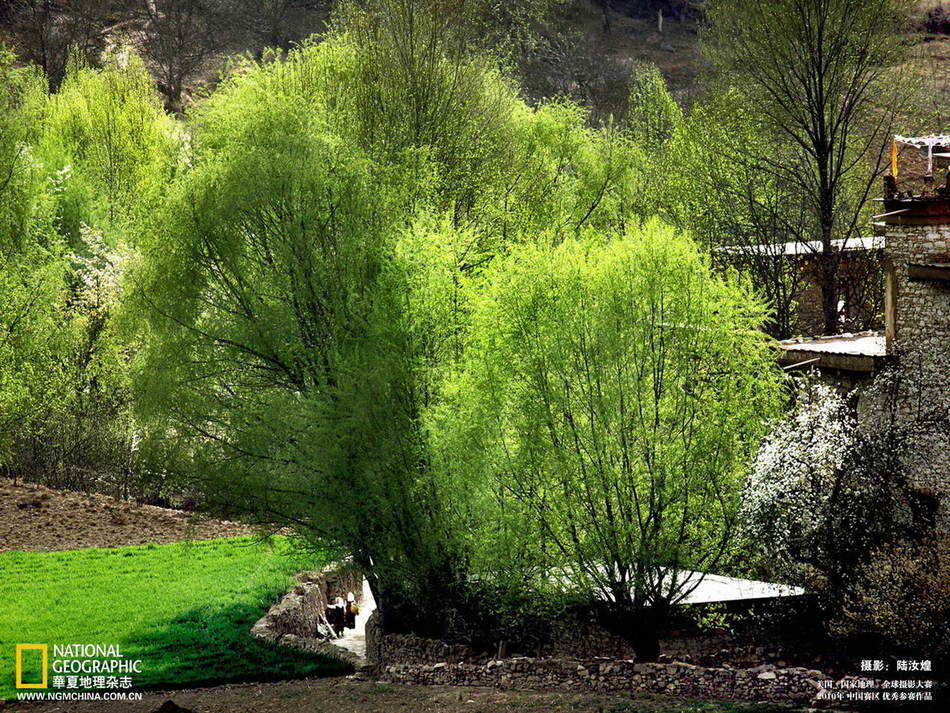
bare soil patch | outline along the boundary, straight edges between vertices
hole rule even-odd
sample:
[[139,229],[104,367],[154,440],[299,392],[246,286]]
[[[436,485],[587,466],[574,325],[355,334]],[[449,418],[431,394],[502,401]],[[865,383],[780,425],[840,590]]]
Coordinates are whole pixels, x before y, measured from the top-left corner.
[[[505,713],[525,712],[546,713],[770,713],[794,709],[771,705],[686,701],[666,699],[633,699],[622,696],[506,691],[480,688],[407,686],[339,678],[271,683],[231,685],[177,692],[149,694],[136,702],[67,702],[38,704],[8,703],[6,709],[0,701],[0,711],[43,713],[157,713],[169,699],[179,708],[196,713],[300,713],[304,711],[331,711],[335,713]],[[166,704],[164,710],[176,711],[175,707]]]
[[190,540],[203,540],[253,534],[249,527],[237,523],[201,517],[192,513],[123,501],[108,496],[55,490],[36,484],[26,483],[14,485],[11,481],[0,481],[0,552],[12,550],[33,551],[55,551],[95,547],[115,547],[153,543],[166,543]]

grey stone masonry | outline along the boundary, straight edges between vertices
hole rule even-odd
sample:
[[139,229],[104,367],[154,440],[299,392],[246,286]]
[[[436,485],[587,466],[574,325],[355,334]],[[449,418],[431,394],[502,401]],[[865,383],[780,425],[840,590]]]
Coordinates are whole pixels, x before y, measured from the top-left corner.
[[666,695],[739,701],[768,701],[781,703],[814,704],[821,700],[824,682],[832,680],[822,672],[801,668],[778,668],[767,664],[751,669],[705,668],[685,663],[637,663],[631,660],[601,659],[588,660],[570,659],[538,659],[517,657],[480,663],[395,664],[384,666],[376,672],[382,679],[407,684],[485,686],[506,689]]
[[[927,409],[950,407],[950,336],[950,282],[943,279],[927,279],[912,273],[912,265],[935,266],[950,265],[950,218],[946,224],[888,224],[883,226],[888,274],[888,308],[887,323],[888,351],[896,361],[898,368],[913,380],[916,374],[925,374],[919,389],[904,395],[900,408],[901,416],[910,419]],[[939,504],[937,524],[941,537],[950,534],[950,443],[946,434],[933,429],[917,435],[906,461],[912,479],[918,486],[937,497]]]
[[887,225],[885,231],[885,251],[894,282],[894,320],[891,346],[896,353],[915,351],[950,357],[950,286],[934,281],[909,279],[909,265],[913,263],[940,263],[950,261],[950,224],[942,225]]

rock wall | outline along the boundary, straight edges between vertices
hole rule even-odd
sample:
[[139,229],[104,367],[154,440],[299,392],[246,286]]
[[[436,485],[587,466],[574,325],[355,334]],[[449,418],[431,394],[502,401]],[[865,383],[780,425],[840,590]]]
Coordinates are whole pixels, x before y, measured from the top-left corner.
[[[674,637],[661,640],[662,661],[681,661],[709,666],[728,664],[732,666],[751,666],[767,661],[779,662],[788,657],[788,644],[777,640],[767,645],[729,634]],[[480,653],[465,645],[454,645],[413,635],[380,633],[378,617],[374,614],[366,624],[367,658],[388,664],[478,663],[484,663],[493,658],[491,653]],[[593,659],[598,658],[635,659],[635,653],[630,645],[620,637],[594,625],[574,625],[568,630],[554,632],[550,642],[541,649],[529,653],[535,658]],[[503,643],[494,656],[503,658],[507,655]]]
[[586,692],[656,694],[738,701],[765,701],[802,704],[817,700],[822,684],[829,677],[818,671],[801,668],[780,669],[768,664],[751,669],[706,668],[684,663],[636,663],[630,660],[602,659],[587,660],[558,658],[538,659],[521,657],[477,663],[389,664],[378,669],[383,678],[394,682],[431,685],[468,685],[515,689],[559,690],[569,692]]
[[376,665],[383,663],[397,663],[410,665],[449,662],[456,663],[477,658],[476,653],[469,647],[463,645],[449,644],[438,640],[425,638],[410,634],[387,634],[382,631],[379,612],[375,611],[366,623],[366,646],[367,658],[370,663]]
[[306,572],[295,575],[297,584],[259,620],[250,630],[251,635],[263,641],[277,645],[287,646],[328,656],[352,665],[358,665],[362,662],[357,655],[336,646],[321,637],[318,624],[325,612],[329,601],[336,597],[352,592],[359,604],[362,597],[362,575],[350,569],[343,568],[317,572]]
[[[839,299],[843,304],[843,309],[839,315],[839,333],[882,329],[880,313],[883,309],[884,289],[883,250],[870,250],[849,250],[840,254],[838,272],[840,294]],[[821,266],[815,255],[806,255],[791,259],[799,274],[798,289],[794,295],[795,303],[791,327],[795,336],[811,336],[824,334],[824,317],[821,284]]]
[[[704,667],[681,661],[637,664],[631,657],[569,655],[569,651],[588,650],[600,652],[627,645],[593,640],[594,632],[577,631],[573,648],[566,638],[543,657],[517,657],[493,659],[486,655],[479,655],[469,648],[411,635],[391,634],[382,632],[378,616],[374,615],[366,625],[367,655],[370,666],[385,680],[404,683],[432,685],[466,685],[518,689],[559,690],[577,692],[659,693],[728,700],[760,700],[801,703],[814,701],[828,676],[816,670],[767,663],[749,668],[733,668],[729,665]],[[668,655],[696,656],[698,661],[720,648],[732,662],[746,653],[749,661],[761,662],[765,658],[776,658],[781,654],[767,647],[750,645],[738,646],[731,636],[670,639],[663,646]]]
[[[893,316],[890,327],[891,347],[899,360],[899,368],[907,374],[908,382],[921,379],[914,374],[926,374],[922,393],[907,393],[902,395],[901,413],[906,419],[914,418],[920,410],[932,407],[935,399],[944,399],[944,408],[950,408],[950,327],[950,284],[934,280],[910,279],[909,268],[910,263],[927,264],[950,262],[950,225],[886,225],[885,230],[885,247],[893,292]],[[940,502],[938,526],[943,536],[950,536],[950,438],[944,433],[929,431],[916,437],[907,461],[913,480],[924,490],[934,493]]]
[[950,225],[886,225],[885,230],[885,249],[889,269],[893,271],[895,291],[895,320],[893,345],[900,352],[919,350],[950,356],[950,288],[935,281],[909,280],[908,263],[937,263],[950,261]]
[[258,621],[251,630],[251,634],[262,639],[276,642],[286,635],[294,635],[300,637],[319,637],[318,623],[328,604],[328,590],[326,574],[321,572],[308,572],[296,575],[297,584]]

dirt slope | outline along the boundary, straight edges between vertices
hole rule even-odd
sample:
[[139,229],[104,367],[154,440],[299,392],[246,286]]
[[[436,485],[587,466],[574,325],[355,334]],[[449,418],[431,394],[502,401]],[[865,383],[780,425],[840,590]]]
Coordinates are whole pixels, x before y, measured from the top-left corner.
[[251,530],[241,524],[204,518],[180,511],[120,501],[104,495],[60,491],[29,483],[15,485],[10,481],[0,479],[0,552],[11,550],[55,551],[92,547],[113,547],[151,543],[164,543],[188,540],[202,540],[251,534]]

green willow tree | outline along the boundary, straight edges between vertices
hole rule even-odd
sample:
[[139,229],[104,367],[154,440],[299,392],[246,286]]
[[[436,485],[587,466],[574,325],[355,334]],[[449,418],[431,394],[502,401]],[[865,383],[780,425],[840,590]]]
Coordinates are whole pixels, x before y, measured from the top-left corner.
[[60,311],[62,332],[54,357],[61,380],[54,398],[47,399],[38,410],[32,426],[18,437],[16,465],[22,473],[56,487],[105,491],[118,497],[157,496],[162,488],[158,480],[145,484],[148,473],[142,462],[141,434],[133,420],[129,374],[132,347],[121,333],[116,318],[122,300],[121,275],[134,238],[139,218],[153,208],[174,172],[179,144],[175,123],[164,113],[148,72],[134,53],[119,49],[104,59],[103,68],[93,68],[74,57],[57,94],[44,94],[26,145],[61,250],[66,288],[48,308]]
[[65,371],[60,358],[69,341],[71,329],[66,307],[68,263],[64,243],[56,229],[52,198],[45,177],[35,161],[31,147],[45,103],[46,83],[37,69],[17,67],[11,54],[0,45],[0,463],[6,472],[15,476],[21,473],[17,446],[42,424],[49,405],[66,385]]
[[[383,613],[401,612],[390,620],[412,629],[439,626],[440,616],[463,599],[464,554],[447,503],[448,481],[437,478],[430,464],[420,415],[431,395],[423,347],[410,327],[406,278],[396,254],[396,240],[411,218],[418,172],[399,165],[381,166],[331,128],[323,101],[332,101],[334,87],[301,84],[317,69],[333,67],[344,48],[330,44],[283,66],[271,65],[226,86],[196,118],[193,166],[143,239],[143,258],[132,276],[135,304],[147,318],[141,368],[146,414],[168,426],[185,450],[184,454],[211,503],[278,527],[290,527],[335,556],[351,557],[368,575]],[[270,89],[264,102],[253,100],[262,83]],[[430,615],[413,617],[420,605]]]
[[[141,256],[127,282],[132,294],[128,310],[146,347],[138,362],[142,414],[150,428],[181,444],[180,461],[168,467],[195,473],[196,484],[211,501],[270,525],[294,527],[317,546],[351,558],[368,572],[384,612],[401,611],[391,622],[434,635],[470,623],[474,598],[469,565],[473,550],[490,546],[473,538],[478,486],[437,447],[441,423],[435,408],[443,405],[462,356],[471,312],[463,296],[467,285],[514,244],[540,242],[555,244],[587,231],[620,228],[635,217],[631,207],[639,154],[622,134],[587,128],[584,111],[564,103],[533,110],[520,101],[501,73],[473,48],[454,56],[424,17],[418,18],[427,53],[374,67],[368,59],[391,56],[408,41],[403,23],[372,29],[365,14],[346,15],[327,39],[260,62],[245,60],[191,115],[189,164],[141,237]],[[446,102],[457,79],[466,90],[462,100]]]
[[484,288],[473,295],[474,324],[461,390],[469,415],[461,423],[498,493],[523,511],[525,536],[552,543],[547,575],[590,593],[609,604],[613,623],[647,661],[658,656],[658,628],[667,612],[701,581],[687,572],[713,572],[733,544],[744,472],[764,427],[777,405],[780,380],[766,336],[759,329],[767,314],[746,283],[714,276],[706,259],[688,238],[655,222],[615,240],[590,239],[567,242],[555,249],[524,247],[488,271]]
[[668,89],[666,82],[657,66],[649,63],[639,63],[632,69],[626,123],[637,144],[649,151],[658,151],[668,142],[683,119],[683,113]]
[[75,57],[70,63],[59,91],[49,97],[35,151],[48,172],[57,174],[57,210],[62,227],[74,247],[80,247],[83,226],[105,234],[110,247],[117,248],[132,235],[136,211],[147,211],[174,173],[179,151],[179,131],[174,122],[163,110],[155,85],[141,59],[128,48],[120,48],[105,57],[102,68],[91,67]]

